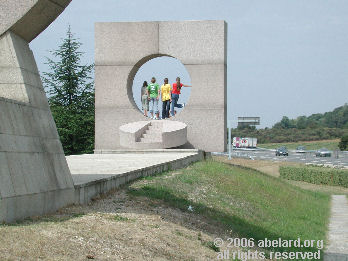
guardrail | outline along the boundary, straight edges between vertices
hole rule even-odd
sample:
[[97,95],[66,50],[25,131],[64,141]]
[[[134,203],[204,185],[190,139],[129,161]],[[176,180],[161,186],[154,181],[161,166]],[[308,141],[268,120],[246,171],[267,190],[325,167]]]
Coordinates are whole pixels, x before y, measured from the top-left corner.
[[[241,151],[232,150],[231,155],[231,157],[238,158],[243,158],[250,159],[254,160],[254,157],[251,155],[246,151],[239,150]],[[224,153],[218,152],[213,152],[210,154],[217,156],[227,156],[230,154],[227,152],[222,152]]]

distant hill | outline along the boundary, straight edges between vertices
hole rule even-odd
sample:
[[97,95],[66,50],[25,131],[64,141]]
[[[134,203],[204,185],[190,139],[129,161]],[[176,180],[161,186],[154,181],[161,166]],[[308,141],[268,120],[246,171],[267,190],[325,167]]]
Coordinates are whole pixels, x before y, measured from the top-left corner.
[[348,104],[339,107],[330,112],[326,112],[322,114],[313,114],[309,116],[300,116],[295,119],[289,119],[288,117],[284,116],[281,121],[276,123],[272,128],[258,129],[249,127],[233,129],[232,132],[232,137],[236,136],[241,137],[254,137],[258,138],[258,143],[272,143],[287,142],[310,141],[333,139],[336,139],[348,134]]

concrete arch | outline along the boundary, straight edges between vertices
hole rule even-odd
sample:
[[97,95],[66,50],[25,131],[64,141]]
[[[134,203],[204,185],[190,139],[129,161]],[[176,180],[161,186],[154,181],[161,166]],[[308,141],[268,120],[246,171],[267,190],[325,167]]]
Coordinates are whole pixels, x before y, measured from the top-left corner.
[[139,113],[133,100],[130,87],[135,74],[142,64],[152,58],[164,56],[173,57],[181,61],[191,76],[192,88],[190,98],[190,102],[179,115],[171,119],[181,121],[188,125],[188,141],[187,148],[197,148],[209,151],[226,151],[226,74],[227,64],[226,60],[227,24],[223,21],[191,21],[175,22],[135,22],[113,23],[96,23],[95,27],[96,101],[96,152],[121,149],[119,138],[119,126],[132,122],[144,120],[143,116]]
[[[135,102],[133,97],[133,93],[132,88],[134,79],[136,74],[143,65],[149,61],[156,58],[163,57],[170,57],[172,56],[161,54],[154,54],[144,57],[137,62],[132,69],[128,77],[127,84],[127,91],[128,97],[131,103],[133,104],[134,108],[137,108],[137,106]],[[171,57],[174,58],[176,57]]]
[[138,107],[135,102],[134,100],[134,96],[132,88],[133,86],[135,77],[140,68],[145,64],[150,61],[157,58],[162,57],[166,57],[175,59],[181,63],[182,64],[180,60],[175,57],[165,54],[152,54],[154,55],[149,55],[143,58],[136,63],[134,67],[131,71],[129,75],[129,77],[127,81],[127,93],[130,100],[136,109],[138,109]]

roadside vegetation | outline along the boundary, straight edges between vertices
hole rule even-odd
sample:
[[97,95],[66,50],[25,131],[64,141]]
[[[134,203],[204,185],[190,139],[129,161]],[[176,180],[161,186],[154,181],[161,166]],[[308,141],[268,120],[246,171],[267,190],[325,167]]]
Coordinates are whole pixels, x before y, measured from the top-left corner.
[[[301,163],[282,161],[278,162],[263,160],[252,160],[240,158],[234,158],[230,160],[226,157],[219,156],[214,158],[214,160],[228,164],[234,166],[239,166],[243,168],[248,168],[256,170],[276,178],[280,178],[280,168],[284,166],[297,167],[302,167],[307,166]],[[304,181],[300,181],[287,179],[283,179],[283,181],[296,186],[303,189],[317,192],[321,192],[325,193],[329,195],[338,194],[343,195],[348,195],[348,188],[340,186],[335,186],[320,184],[309,183]]]
[[258,144],[258,147],[263,148],[270,149],[274,149],[278,148],[282,146],[286,146],[288,149],[293,150],[300,146],[305,146],[306,151],[307,150],[317,150],[324,147],[330,150],[334,150],[338,149],[339,139],[335,139],[333,140],[313,141],[298,142],[282,143],[272,143]]
[[343,151],[344,150],[348,150],[348,135],[346,135],[342,137],[338,145],[338,147],[341,148],[339,149]]
[[287,179],[300,181],[304,181],[309,183],[320,184],[335,186],[340,186],[348,188],[348,170],[341,170],[327,167],[307,166],[281,166],[279,171],[280,173],[280,177]]

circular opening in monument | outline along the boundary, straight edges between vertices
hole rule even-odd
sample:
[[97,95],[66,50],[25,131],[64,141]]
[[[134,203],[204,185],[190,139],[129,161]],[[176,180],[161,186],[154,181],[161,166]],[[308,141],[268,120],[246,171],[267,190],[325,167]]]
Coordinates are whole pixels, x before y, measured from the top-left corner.
[[[159,86],[160,90],[164,83],[164,79],[168,77],[168,82],[173,89],[173,83],[176,83],[176,78],[180,76],[180,82],[184,85],[191,85],[191,79],[189,74],[185,67],[178,59],[172,57],[164,56],[161,57],[157,57],[150,60],[143,64],[136,73],[133,81],[132,90],[134,101],[139,110],[144,114],[142,99],[142,87],[145,80],[149,86],[151,82],[152,77],[156,77],[156,82]],[[189,99],[191,91],[191,87],[185,87],[183,86],[180,91],[179,100],[178,98],[177,103],[178,107],[174,107],[175,115],[178,115],[184,108]],[[159,97],[158,104],[159,118],[162,118],[162,111],[163,103],[160,95]],[[149,102],[149,110],[152,111],[153,102]],[[148,118],[152,114],[148,112]],[[171,111],[172,104],[170,104],[170,109]],[[173,104],[173,98],[172,101]]]

